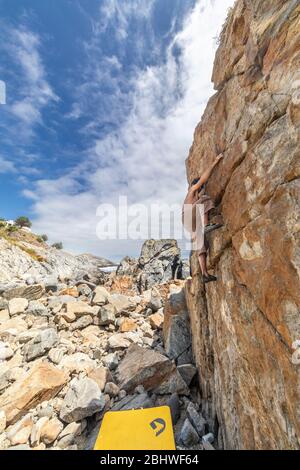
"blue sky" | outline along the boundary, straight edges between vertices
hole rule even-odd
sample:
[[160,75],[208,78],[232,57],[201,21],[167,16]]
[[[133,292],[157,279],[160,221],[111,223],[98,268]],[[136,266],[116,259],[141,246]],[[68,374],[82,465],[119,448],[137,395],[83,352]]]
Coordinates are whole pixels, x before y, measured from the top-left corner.
[[213,92],[210,78],[217,37],[233,0],[79,0],[0,0],[0,79],[6,83],[7,104],[0,106],[1,120],[0,180],[1,216],[11,219],[24,214],[33,219],[35,231],[48,234],[51,241],[63,240],[66,249],[75,252],[89,252],[117,259],[127,254],[137,255],[141,242],[124,241],[99,241],[96,235],[97,218],[95,212],[100,203],[115,202],[120,194],[128,196],[130,203],[180,203],[186,189],[185,160],[192,141],[194,128],[200,118],[208,98]]

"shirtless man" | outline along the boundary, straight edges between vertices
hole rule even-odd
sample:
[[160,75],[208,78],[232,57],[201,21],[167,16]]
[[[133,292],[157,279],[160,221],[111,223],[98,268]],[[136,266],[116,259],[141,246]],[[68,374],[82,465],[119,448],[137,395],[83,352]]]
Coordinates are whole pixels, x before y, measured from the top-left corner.
[[[183,222],[186,229],[191,233],[192,241],[192,250],[197,252],[204,283],[213,282],[218,279],[207,272],[207,259],[208,243],[205,235],[210,232],[222,226],[221,224],[209,224],[209,213],[215,206],[213,201],[206,193],[206,184],[214,169],[223,158],[223,154],[219,154],[213,164],[205,171],[203,173],[200,178],[196,178],[191,184],[184,202],[183,211]],[[192,226],[188,226],[187,219],[191,218]],[[202,216],[198,217],[201,212],[202,210]]]

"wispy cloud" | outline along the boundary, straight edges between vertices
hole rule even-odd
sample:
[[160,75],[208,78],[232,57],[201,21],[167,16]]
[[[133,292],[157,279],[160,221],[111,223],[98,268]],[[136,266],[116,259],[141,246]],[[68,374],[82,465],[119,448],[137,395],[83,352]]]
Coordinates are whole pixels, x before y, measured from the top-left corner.
[[108,27],[112,26],[116,36],[119,40],[123,40],[127,39],[129,23],[132,18],[138,19],[141,18],[148,18],[153,7],[154,0],[132,0],[128,2],[116,0],[104,0],[100,10],[101,20],[96,25],[96,30],[98,31],[105,32]]
[[13,173],[17,172],[16,171],[16,168],[13,162],[8,160],[3,157],[0,156],[0,174]]
[[[94,98],[98,91],[97,84],[104,82],[108,85],[113,76],[114,98],[110,103],[112,108],[107,112],[108,116],[120,117],[121,125],[102,138],[94,134],[103,118],[103,109],[98,110],[84,132],[92,130],[90,144],[84,160],[70,172],[54,182],[47,180],[40,181],[34,190],[36,219],[35,226],[39,232],[48,232],[51,237],[64,239],[66,247],[75,251],[92,251],[113,257],[123,252],[136,250],[136,244],[115,242],[99,242],[95,235],[97,220],[95,216],[97,205],[104,202],[115,202],[120,194],[128,195],[131,203],[141,202],[148,205],[152,202],[169,203],[181,202],[186,188],[185,159],[192,141],[194,129],[200,118],[208,99],[213,92],[210,80],[215,49],[215,37],[221,29],[228,8],[233,4],[233,0],[225,0],[218,3],[208,0],[198,2],[186,20],[181,31],[174,38],[158,65],[136,70],[130,78],[130,88],[123,83],[122,68],[113,57],[98,58],[99,48],[89,47],[91,70],[99,60],[101,67],[95,68],[92,83]],[[115,27],[119,31],[121,21],[124,27],[121,35],[125,35],[129,16],[142,14],[138,7],[147,3],[141,0],[130,3],[129,12],[123,5],[122,16],[119,11],[124,2],[115,1],[105,3],[107,9],[102,22],[101,28]],[[73,110],[74,115],[87,111],[79,99]],[[98,33],[97,27],[95,32],[96,38]]]
[[14,147],[16,135],[28,143],[35,136],[35,129],[37,125],[43,125],[42,111],[47,107],[59,101],[58,97],[53,90],[47,79],[47,75],[40,52],[41,40],[37,34],[29,30],[26,26],[22,25],[16,28],[10,25],[5,25],[1,22],[1,31],[0,35],[1,43],[0,49],[3,57],[10,62],[9,68],[7,86],[7,105],[3,109],[4,119],[1,124],[5,134],[6,144],[11,143]]

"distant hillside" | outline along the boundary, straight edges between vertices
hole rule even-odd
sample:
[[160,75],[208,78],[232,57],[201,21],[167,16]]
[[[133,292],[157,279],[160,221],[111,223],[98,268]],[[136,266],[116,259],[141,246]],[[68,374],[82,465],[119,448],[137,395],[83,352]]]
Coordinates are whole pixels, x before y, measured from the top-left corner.
[[0,229],[0,282],[21,280],[25,280],[29,283],[37,282],[42,278],[46,276],[67,277],[79,277],[83,273],[90,273],[97,272],[100,268],[115,265],[112,262],[106,259],[88,254],[84,254],[76,256],[61,250],[51,247],[39,236],[25,229],[16,227],[2,226]]

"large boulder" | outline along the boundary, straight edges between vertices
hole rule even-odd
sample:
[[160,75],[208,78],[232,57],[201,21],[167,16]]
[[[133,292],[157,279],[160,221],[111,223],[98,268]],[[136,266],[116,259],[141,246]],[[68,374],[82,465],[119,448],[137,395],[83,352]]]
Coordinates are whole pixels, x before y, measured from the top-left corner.
[[141,291],[146,290],[155,285],[167,282],[177,277],[181,268],[181,253],[176,240],[170,240],[147,240],[144,244],[142,248],[140,257],[138,261],[139,283],[139,288]]
[[116,372],[117,378],[120,388],[125,390],[130,393],[132,391],[139,385],[143,385],[146,390],[154,390],[165,381],[169,378],[170,375],[174,372],[175,368],[174,364],[166,357],[153,350],[146,349],[134,344],[129,348],[125,357],[119,365]]
[[39,284],[29,286],[25,285],[18,285],[12,286],[8,285],[4,285],[0,286],[0,292],[3,297],[8,300],[15,298],[21,298],[29,300],[37,300],[42,297],[44,291],[44,287]]
[[26,377],[16,381],[12,386],[8,388],[0,398],[0,407],[6,414],[7,423],[10,424],[15,422],[38,404],[44,401],[49,400],[53,397],[60,391],[67,381],[68,377],[65,373],[50,364],[39,362],[34,366]]
[[105,400],[97,383],[89,378],[84,378],[82,379],[73,379],[70,385],[70,387],[65,397],[60,413],[60,418],[65,422],[70,423],[80,421],[85,418],[93,415],[103,409],[105,405]]
[[138,265],[138,261],[136,259],[125,256],[127,257],[123,258],[118,267],[115,273],[119,276],[134,276],[136,273]]

